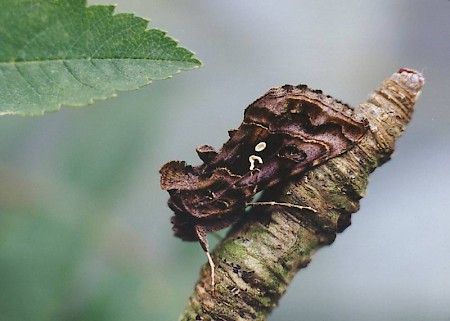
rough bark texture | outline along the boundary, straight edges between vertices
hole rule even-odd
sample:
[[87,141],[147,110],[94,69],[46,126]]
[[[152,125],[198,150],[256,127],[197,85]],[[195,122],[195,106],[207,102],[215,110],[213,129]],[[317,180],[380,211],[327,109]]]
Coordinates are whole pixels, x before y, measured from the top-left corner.
[[378,90],[370,95],[369,99],[358,106],[355,111],[367,119],[371,130],[365,139],[348,153],[330,160],[324,164],[315,168],[296,181],[267,191],[263,197],[264,201],[274,201],[312,207],[318,213],[287,206],[254,207],[248,214],[249,218],[235,226],[215,250],[212,255],[216,264],[215,291],[211,291],[209,265],[202,266],[201,276],[180,320],[266,320],[267,315],[275,306],[296,273],[310,262],[313,253],[322,246],[332,244],[338,232],[342,232],[350,223],[351,215],[359,209],[359,200],[364,196],[369,174],[386,161],[393,152],[395,140],[401,135],[411,118],[414,104],[424,83],[423,77],[417,72],[406,69],[401,69],[384,82]]

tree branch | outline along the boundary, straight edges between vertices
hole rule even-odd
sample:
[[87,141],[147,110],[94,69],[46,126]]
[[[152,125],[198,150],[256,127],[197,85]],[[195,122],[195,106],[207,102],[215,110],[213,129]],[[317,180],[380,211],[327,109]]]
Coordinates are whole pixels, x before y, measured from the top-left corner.
[[[368,100],[362,103],[355,109],[356,113],[368,120],[370,131],[360,144],[342,156],[334,158],[310,171],[296,182],[292,182],[268,191],[264,194],[263,201],[284,203],[284,206],[256,206],[248,213],[249,217],[235,226],[211,254],[216,265],[215,292],[211,291],[210,271],[207,264],[202,267],[201,276],[180,320],[264,320],[286,290],[294,275],[311,261],[312,254],[322,246],[331,244],[338,233],[350,225],[351,214],[359,210],[359,201],[364,195],[370,173],[389,159],[394,149],[395,140],[402,134],[412,115],[414,105],[424,83],[424,78],[415,70],[401,69],[384,82],[378,90],[371,94]],[[299,207],[312,207],[316,212]],[[285,206],[285,204],[295,204],[300,206]]]

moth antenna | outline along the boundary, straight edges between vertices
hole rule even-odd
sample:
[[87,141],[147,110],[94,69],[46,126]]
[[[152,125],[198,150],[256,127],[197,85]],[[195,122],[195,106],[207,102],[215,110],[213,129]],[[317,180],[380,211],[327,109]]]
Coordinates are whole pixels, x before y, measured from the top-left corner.
[[271,201],[263,201],[259,202],[248,202],[247,201],[246,206],[282,206],[290,208],[294,208],[302,210],[307,209],[305,210],[309,210],[315,213],[317,213],[317,210],[311,207],[307,206],[303,206],[290,203],[279,202]]

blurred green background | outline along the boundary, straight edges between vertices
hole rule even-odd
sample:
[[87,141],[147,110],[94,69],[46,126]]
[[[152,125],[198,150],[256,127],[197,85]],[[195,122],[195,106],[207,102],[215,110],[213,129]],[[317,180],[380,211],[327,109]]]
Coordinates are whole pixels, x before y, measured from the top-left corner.
[[[445,0],[397,1],[237,1],[153,1],[119,0],[116,12],[129,12],[152,19],[150,26],[166,30],[184,46],[196,52],[205,67],[177,75],[172,79],[158,82],[137,91],[121,93],[114,99],[98,102],[86,109],[64,108],[59,112],[35,118],[0,117],[0,321],[81,320],[85,321],[176,320],[197,280],[199,268],[206,260],[199,244],[183,242],[173,237],[169,220],[171,212],[166,206],[167,193],[159,190],[158,170],[167,160],[178,159],[198,164],[194,148],[204,143],[219,147],[227,138],[227,130],[239,126],[246,106],[270,88],[285,84],[305,83],[354,105],[363,100],[384,79],[401,67],[415,68],[424,73],[427,82],[413,119],[392,160],[372,176],[367,196],[349,228],[329,247],[320,250],[308,268],[301,271],[269,320],[448,320],[450,316],[450,220],[449,214],[450,176],[450,2]],[[109,4],[102,0],[89,4]]]

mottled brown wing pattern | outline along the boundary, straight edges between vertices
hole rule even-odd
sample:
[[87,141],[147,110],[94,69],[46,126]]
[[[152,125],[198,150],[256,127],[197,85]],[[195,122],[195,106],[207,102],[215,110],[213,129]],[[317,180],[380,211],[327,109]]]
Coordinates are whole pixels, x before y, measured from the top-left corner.
[[210,259],[206,232],[218,230],[234,223],[257,192],[298,175],[318,165],[351,149],[362,139],[367,131],[367,122],[357,117],[350,107],[317,90],[312,90],[304,85],[294,86],[286,85],[271,90],[251,104],[245,111],[243,122],[238,129],[229,131],[230,138],[218,152],[210,146],[204,145],[197,148],[197,152],[204,164],[194,167],[180,161],[171,161],[161,168],[161,188],[168,191],[170,195],[168,203],[175,214],[172,218],[174,234],[184,240],[194,241],[198,240]]

